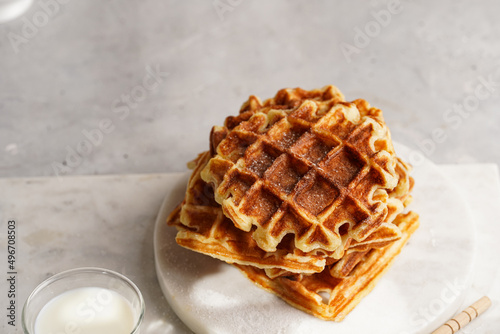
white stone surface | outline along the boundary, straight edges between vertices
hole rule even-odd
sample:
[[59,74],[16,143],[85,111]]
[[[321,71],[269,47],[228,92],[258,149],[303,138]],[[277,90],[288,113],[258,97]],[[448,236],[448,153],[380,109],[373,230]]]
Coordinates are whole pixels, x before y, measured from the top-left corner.
[[[81,1],[41,0],[35,2],[29,11],[16,20],[0,25],[0,173],[0,177],[52,176],[56,174],[52,164],[67,162],[67,175],[146,173],[184,171],[185,163],[207,147],[208,132],[213,124],[221,124],[226,115],[237,113],[242,102],[252,93],[264,98],[273,96],[279,88],[297,86],[312,88],[335,83],[349,99],[363,98],[382,109],[396,139],[414,149],[420,148],[432,160],[438,163],[500,162],[500,114],[497,107],[500,101],[500,86],[478,91],[482,99],[474,99],[475,89],[484,79],[500,82],[499,3],[494,0],[477,2],[445,1],[401,1],[400,10],[378,24],[373,14],[389,10],[386,1],[317,1],[141,0]],[[94,142],[81,161],[68,156],[68,150],[76,150],[80,142],[86,138],[83,132],[98,129],[103,118],[112,121],[110,132]],[[148,65],[169,73],[153,90],[141,90]],[[358,52],[345,57],[341,48],[348,44],[357,47]],[[140,102],[125,102],[114,105],[132,91]],[[469,106],[460,114],[452,109],[455,104]],[[358,31],[366,29],[373,37],[363,40]],[[233,6],[222,8],[220,3]]]
[[[181,178],[184,174],[154,174],[148,175],[100,176],[82,176],[62,178],[25,178],[0,180],[0,189],[7,189],[0,196],[0,257],[2,261],[2,278],[0,282],[2,318],[0,322],[0,333],[11,334],[22,333],[21,320],[22,306],[32,290],[45,279],[61,271],[79,267],[100,267],[117,271],[131,279],[141,289],[146,305],[146,313],[141,334],[158,333],[175,334],[186,328],[171,310],[162,293],[157,281],[154,263],[153,244],[154,223],[161,204],[168,192],[176,192],[168,186],[176,183],[172,181]],[[16,221],[16,295],[17,314],[15,327],[8,326],[6,317],[9,300],[7,296],[7,222],[10,218]]]
[[[0,324],[0,333],[21,334],[20,321],[21,307],[31,290],[43,280],[56,273],[67,269],[84,266],[97,266],[119,271],[133,280],[143,292],[146,304],[146,314],[142,334],[166,333],[171,334],[189,333],[188,329],[181,323],[164,298],[156,277],[153,247],[155,218],[167,193],[174,199],[182,197],[186,174],[167,174],[107,176],[81,176],[60,178],[21,178],[0,180],[0,227],[0,253],[2,275],[7,276],[6,239],[7,232],[6,223],[9,219],[15,219],[17,223],[16,267],[17,271],[17,328],[9,327],[4,319]],[[495,238],[500,233],[499,224],[500,183],[498,177],[498,168],[494,165],[480,165],[454,166],[450,165],[440,167],[455,182],[471,209],[477,225],[477,242],[476,275],[472,286],[464,296],[463,308],[486,293],[493,301],[493,307],[467,328],[464,333],[494,334],[499,331],[500,274],[498,260],[500,245]],[[6,280],[1,279],[0,287],[3,296],[0,300],[0,307],[5,311],[8,301],[6,295],[8,288]]]

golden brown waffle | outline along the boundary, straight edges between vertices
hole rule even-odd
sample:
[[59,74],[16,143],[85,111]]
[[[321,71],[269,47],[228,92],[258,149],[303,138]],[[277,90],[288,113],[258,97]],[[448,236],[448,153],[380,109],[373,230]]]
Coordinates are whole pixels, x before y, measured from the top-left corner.
[[[176,238],[177,243],[184,247],[203,253],[227,262],[254,266],[265,269],[269,272],[270,277],[291,273],[312,273],[322,271],[327,263],[332,263],[343,256],[343,250],[349,248],[351,252],[383,247],[400,238],[399,228],[392,224],[384,223],[371,235],[362,242],[351,241],[344,238],[342,252],[312,252],[306,253],[296,249],[291,239],[280,244],[276,252],[266,252],[260,249],[249,233],[236,228],[228,218],[223,215],[221,207],[215,201],[212,187],[201,179],[200,173],[210,158],[209,153],[205,152],[189,165],[194,169],[189,181],[185,198],[182,204],[169,216],[168,223],[177,227],[179,232]],[[342,269],[338,266],[351,263],[344,260],[335,266],[346,276],[350,272],[346,267]]]
[[[374,287],[377,282],[389,268],[411,235],[418,227],[418,215],[411,212],[407,214],[400,214],[394,221],[402,233],[402,237],[385,248],[371,250],[359,259],[357,265],[353,270],[350,276],[344,279],[332,277],[327,267],[322,273],[310,275],[303,275],[283,276],[271,279],[266,274],[264,270],[251,266],[236,265],[249,279],[259,286],[275,294],[293,306],[317,317],[325,320],[342,321],[345,317]],[[328,300],[323,301],[322,292],[329,295]]]
[[[371,107],[364,99],[346,103],[341,93],[331,85],[320,90],[306,91],[299,89],[281,90],[274,98],[261,103],[258,98],[252,97],[243,105],[239,116],[227,118],[224,127],[213,128],[211,139],[211,150],[214,155],[200,175],[203,180],[214,185],[216,201],[237,228],[250,233],[260,249],[273,253],[286,235],[293,235],[295,247],[304,252],[319,250],[333,252],[343,245],[343,235],[360,243],[387,221],[389,192],[396,188],[399,178],[396,168],[398,163],[394,151],[389,132],[383,120],[381,111]],[[392,203],[392,207],[403,208],[402,203]],[[393,196],[393,202],[400,200]]]

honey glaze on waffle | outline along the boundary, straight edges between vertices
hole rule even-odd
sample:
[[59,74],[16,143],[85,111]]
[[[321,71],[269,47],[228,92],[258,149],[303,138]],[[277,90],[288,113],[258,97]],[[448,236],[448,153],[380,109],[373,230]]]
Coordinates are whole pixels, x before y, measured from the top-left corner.
[[261,103],[258,98],[252,97],[243,105],[239,116],[226,118],[225,127],[215,128],[212,132],[212,148],[213,156],[201,173],[202,180],[214,185],[216,201],[222,206],[224,214],[241,230],[251,232],[259,247],[268,252],[273,252],[287,234],[294,234],[295,247],[305,252],[320,250],[331,252],[342,246],[342,232],[360,243],[382,225],[388,215],[387,194],[398,185],[399,176],[396,170],[397,161],[388,130],[383,120],[381,111],[360,100],[345,102],[341,93],[331,85],[320,90],[306,91],[299,89],[288,89],[280,91],[274,98]]

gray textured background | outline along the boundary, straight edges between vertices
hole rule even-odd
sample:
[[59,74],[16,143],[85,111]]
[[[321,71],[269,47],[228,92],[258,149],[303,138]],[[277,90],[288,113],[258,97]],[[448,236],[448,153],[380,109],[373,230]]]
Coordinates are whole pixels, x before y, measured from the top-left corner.
[[[348,99],[363,98],[382,110],[396,140],[421,151],[436,163],[500,162],[500,114],[497,107],[500,101],[500,22],[497,17],[500,7],[496,1],[402,1],[398,12],[378,24],[373,13],[388,13],[388,3],[384,1],[251,1],[247,0],[183,1],[148,0],[72,1],[54,6],[55,0],[38,1],[20,18],[0,26],[0,177],[141,173],[183,171],[187,161],[206,148],[211,125],[223,123],[224,116],[237,113],[241,103],[252,93],[266,99],[283,87],[317,88],[330,83],[338,86]],[[107,131],[79,157],[71,156],[86,138],[84,133],[98,128],[103,121]],[[168,73],[154,89],[144,89],[143,79],[148,76],[147,67]],[[481,100],[473,95],[484,79],[492,83],[488,90],[481,89]],[[342,51],[348,44],[358,49],[346,57]],[[452,110],[455,105],[467,107],[462,115]],[[136,94],[137,101],[124,102],[128,94]],[[372,36],[363,40],[359,31],[367,30]]]

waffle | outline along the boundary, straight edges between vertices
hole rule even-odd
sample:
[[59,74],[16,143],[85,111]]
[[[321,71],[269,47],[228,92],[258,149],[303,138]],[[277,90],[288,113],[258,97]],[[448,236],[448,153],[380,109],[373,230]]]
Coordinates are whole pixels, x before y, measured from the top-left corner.
[[[418,227],[418,215],[410,211],[410,213],[398,215],[394,222],[400,229],[403,237],[384,248],[371,250],[362,256],[349,277],[341,279],[333,277],[327,267],[322,273],[310,275],[302,275],[284,276],[271,279],[267,276],[264,270],[251,266],[236,265],[249,279],[259,286],[275,294],[293,306],[317,317],[325,320],[342,321],[345,317],[374,287],[377,282],[389,268],[411,235]],[[330,296],[325,301],[322,295],[326,293]]]
[[[201,173],[202,180],[214,186],[215,201],[221,205],[224,213],[238,229],[251,233],[259,248],[267,252],[275,252],[279,244],[288,235],[293,235],[295,248],[306,253],[316,250],[333,252],[344,247],[343,240],[351,239],[360,243],[376,231],[384,222],[388,223],[388,193],[396,188],[399,178],[396,168],[398,164],[388,130],[384,123],[381,111],[371,107],[364,99],[346,103],[341,93],[331,85],[320,90],[306,91],[299,88],[282,90],[273,98],[261,103],[259,99],[252,96],[242,107],[238,116],[226,118],[225,127],[214,127],[211,136],[211,151],[213,156]],[[394,196],[392,202],[401,201]],[[404,204],[391,204],[401,208]]]
[[[350,239],[344,238],[342,251],[330,252],[314,252],[305,253],[295,248],[291,239],[280,244],[276,252],[266,252],[260,249],[249,233],[236,228],[229,219],[223,215],[222,208],[215,201],[212,187],[201,179],[200,173],[210,158],[209,152],[203,152],[190,165],[193,170],[188,185],[184,202],[169,216],[168,223],[177,227],[178,231],[176,242],[183,247],[211,256],[229,263],[236,263],[244,265],[252,265],[267,271],[269,277],[287,275],[291,273],[310,273],[321,272],[325,266],[342,258],[344,254],[343,250],[348,249],[348,253],[363,251],[367,249],[383,247],[400,238],[400,232],[396,225],[384,223],[375,232],[362,242],[357,242]],[[343,273],[342,278],[350,273],[344,264],[352,269],[352,262],[344,259],[334,266]],[[400,183],[406,179],[407,173],[400,176]],[[395,196],[399,192],[393,191],[390,196]],[[389,211],[399,211],[399,207]],[[404,190],[400,190],[403,194],[407,194]],[[343,269],[338,268],[342,265]]]

